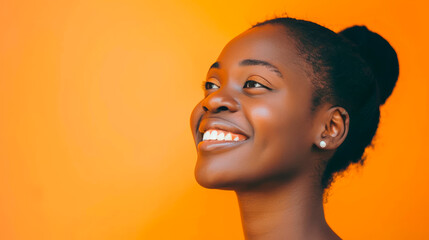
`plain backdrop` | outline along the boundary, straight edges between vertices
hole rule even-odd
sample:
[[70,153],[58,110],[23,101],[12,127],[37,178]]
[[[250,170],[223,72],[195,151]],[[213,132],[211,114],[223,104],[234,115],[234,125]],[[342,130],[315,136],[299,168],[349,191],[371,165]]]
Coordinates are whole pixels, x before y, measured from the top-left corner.
[[325,207],[327,219],[332,228],[345,239],[427,239],[429,232],[427,227],[429,170],[428,144],[429,102],[427,1],[391,1],[371,0],[349,1],[256,0],[180,1],[114,0],[48,1],[0,0],[0,239],[206,239],[243,239],[237,203],[233,192],[204,189],[195,182],[193,174],[196,153],[189,125],[190,112],[203,96],[201,84],[208,69],[228,41],[257,22],[286,13],[291,17],[307,19],[337,31],[356,24],[364,25],[386,38],[397,51],[400,63],[400,78],[391,97],[382,109],[380,126],[374,142],[376,147],[367,151],[368,159],[363,167],[353,167],[333,184]]

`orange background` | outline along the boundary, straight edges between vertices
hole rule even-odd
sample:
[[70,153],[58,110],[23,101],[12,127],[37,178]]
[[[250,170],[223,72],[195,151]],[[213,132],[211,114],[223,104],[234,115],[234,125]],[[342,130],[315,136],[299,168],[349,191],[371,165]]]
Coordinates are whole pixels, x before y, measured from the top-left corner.
[[194,180],[193,172],[196,156],[188,121],[191,110],[202,97],[201,83],[209,67],[229,40],[258,21],[286,12],[291,16],[311,20],[337,31],[354,24],[364,24],[389,40],[398,52],[401,70],[396,89],[382,110],[381,124],[375,141],[376,149],[368,151],[369,157],[364,168],[353,169],[333,185],[326,208],[327,221],[339,235],[346,239],[428,239],[427,218],[429,211],[429,158],[426,152],[429,132],[428,22],[426,1],[393,1],[365,0],[349,2],[342,1],[258,0],[234,1],[150,1],[112,0],[108,1],[0,0],[0,239],[243,239],[237,203],[233,192],[203,189]]

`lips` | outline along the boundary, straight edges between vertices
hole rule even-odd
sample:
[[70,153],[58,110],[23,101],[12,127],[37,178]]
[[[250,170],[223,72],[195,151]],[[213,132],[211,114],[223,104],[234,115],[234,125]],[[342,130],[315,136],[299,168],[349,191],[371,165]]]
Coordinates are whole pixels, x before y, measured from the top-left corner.
[[217,118],[205,118],[200,121],[197,135],[197,139],[198,149],[204,152],[219,150],[232,147],[237,146],[249,139],[249,135],[243,130],[234,124],[230,122],[223,119]]

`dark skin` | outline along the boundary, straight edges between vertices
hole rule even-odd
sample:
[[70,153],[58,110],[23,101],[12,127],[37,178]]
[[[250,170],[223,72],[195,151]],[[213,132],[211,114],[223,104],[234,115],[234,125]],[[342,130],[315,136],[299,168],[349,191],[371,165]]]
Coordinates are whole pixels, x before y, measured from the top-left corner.
[[[320,184],[324,162],[331,158],[335,151],[347,136],[349,121],[349,117],[344,108],[326,102],[312,112],[312,85],[309,73],[310,67],[297,53],[291,37],[282,26],[265,25],[247,30],[228,43],[208,73],[204,86],[205,97],[194,109],[191,116],[191,126],[198,153],[198,158],[195,170],[196,181],[204,187],[210,188],[234,190],[237,195],[246,239],[340,239],[332,230],[326,222],[323,207],[323,190]],[[208,131],[207,137],[215,130],[226,135],[230,133],[238,141],[223,139],[223,135],[216,140],[210,139],[203,140],[203,134]],[[322,140],[326,142],[326,147],[321,148],[319,144]]]

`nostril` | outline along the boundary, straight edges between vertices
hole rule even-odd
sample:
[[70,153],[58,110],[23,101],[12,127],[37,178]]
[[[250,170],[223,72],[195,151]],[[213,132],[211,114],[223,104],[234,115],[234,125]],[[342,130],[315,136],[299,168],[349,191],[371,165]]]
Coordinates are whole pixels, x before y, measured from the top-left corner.
[[220,113],[220,111],[225,111],[229,109],[225,106],[222,106],[217,109]]
[[235,112],[238,110],[239,106],[238,102],[229,95],[223,94],[225,95],[221,95],[222,92],[217,91],[211,95],[210,96],[205,98],[201,103],[202,109],[206,112],[218,113],[223,112]]
[[[228,107],[224,106],[221,106],[219,107],[215,109],[214,108],[214,112],[218,112],[227,111],[229,110]],[[206,112],[211,111],[205,106],[203,106],[203,110]]]

